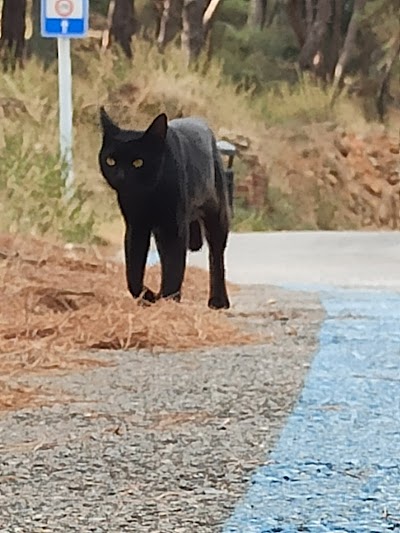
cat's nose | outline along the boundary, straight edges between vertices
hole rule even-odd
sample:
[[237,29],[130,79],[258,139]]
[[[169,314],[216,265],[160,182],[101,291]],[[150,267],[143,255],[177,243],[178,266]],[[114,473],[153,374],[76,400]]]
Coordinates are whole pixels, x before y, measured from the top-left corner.
[[117,173],[116,174],[116,175],[118,182],[123,182],[125,177],[125,174],[123,170],[122,169],[118,169]]

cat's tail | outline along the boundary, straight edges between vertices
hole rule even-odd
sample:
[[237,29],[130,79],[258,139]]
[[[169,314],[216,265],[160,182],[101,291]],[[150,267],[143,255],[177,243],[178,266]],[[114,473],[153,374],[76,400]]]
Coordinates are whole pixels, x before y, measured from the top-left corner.
[[224,167],[221,155],[218,149],[215,138],[214,140],[213,145],[214,164],[216,185],[219,204],[220,219],[224,226],[229,229],[232,216],[233,207],[230,200],[228,180]]
[[201,222],[197,220],[191,222],[189,228],[189,250],[193,252],[199,251],[203,245],[203,236]]

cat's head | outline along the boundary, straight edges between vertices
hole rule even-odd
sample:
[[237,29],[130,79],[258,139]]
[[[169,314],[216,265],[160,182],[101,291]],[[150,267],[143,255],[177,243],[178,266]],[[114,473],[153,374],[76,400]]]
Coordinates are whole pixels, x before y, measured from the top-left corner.
[[138,131],[122,129],[114,123],[101,106],[100,113],[100,119],[103,132],[103,140],[99,155],[99,164],[103,175],[111,187],[118,191],[130,191],[138,193],[145,193],[152,190],[157,183],[164,150],[167,131],[167,118],[165,114],[159,114],[145,131]]

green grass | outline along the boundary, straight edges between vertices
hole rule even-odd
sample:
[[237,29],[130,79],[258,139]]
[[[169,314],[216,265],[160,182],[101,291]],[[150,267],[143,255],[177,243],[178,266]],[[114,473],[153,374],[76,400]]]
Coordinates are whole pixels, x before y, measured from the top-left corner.
[[236,202],[233,224],[233,230],[239,232],[262,231],[272,231],[308,229],[308,226],[301,220],[301,209],[298,204],[297,200],[277,187],[269,187],[267,193],[267,204],[265,208],[256,210],[249,208],[241,201]]
[[6,154],[0,158],[0,188],[2,200],[1,227],[8,232],[28,232],[39,235],[50,233],[56,234],[68,241],[79,242],[89,242],[93,240],[94,213],[90,205],[91,194],[80,185],[75,188],[71,197],[66,199],[64,183],[62,178],[65,169],[61,163],[58,156],[39,143],[34,143],[32,137],[23,133],[5,136]]

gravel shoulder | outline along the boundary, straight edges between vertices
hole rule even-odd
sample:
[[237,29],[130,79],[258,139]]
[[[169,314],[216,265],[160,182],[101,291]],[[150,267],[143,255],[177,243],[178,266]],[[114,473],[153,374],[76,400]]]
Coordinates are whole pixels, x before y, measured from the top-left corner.
[[59,375],[31,377],[29,381],[59,390],[60,397],[69,396],[73,401],[63,401],[50,406],[0,414],[0,528],[1,532],[159,532],[218,532],[244,491],[252,471],[265,461],[301,389],[303,381],[318,342],[317,337],[323,314],[317,294],[296,292],[268,286],[246,286],[233,296],[232,320],[246,322],[248,326],[272,336],[269,343],[257,346],[218,348],[184,353],[114,352],[108,356],[115,362],[115,366]]

